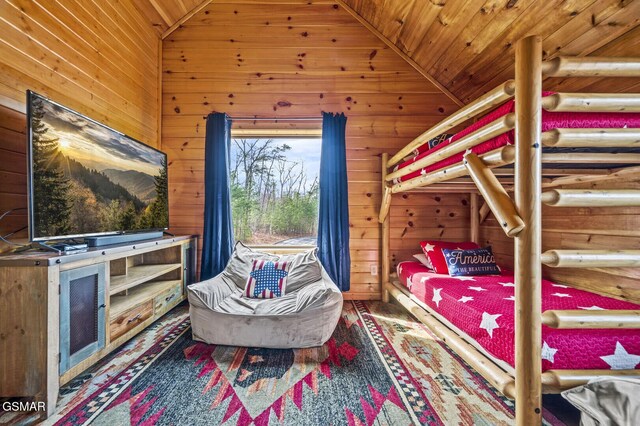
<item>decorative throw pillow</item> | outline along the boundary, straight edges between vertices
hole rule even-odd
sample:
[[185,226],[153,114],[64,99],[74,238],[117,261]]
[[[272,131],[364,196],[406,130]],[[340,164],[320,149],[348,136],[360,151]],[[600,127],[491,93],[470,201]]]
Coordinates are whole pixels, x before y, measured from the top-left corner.
[[441,249],[462,249],[464,250],[480,248],[476,243],[470,242],[449,242],[428,240],[420,243],[422,249],[425,255],[429,260],[434,271],[439,274],[447,274],[449,273],[445,259]]
[[428,257],[421,253],[419,254],[414,254],[413,257],[418,260],[421,264],[433,271],[433,267]]
[[433,149],[436,146],[444,142],[453,136],[453,134],[450,134],[444,133],[440,135],[436,137],[435,137],[428,141],[428,145],[429,149]]
[[500,271],[495,263],[495,259],[490,247],[467,250],[459,250],[441,249],[447,264],[448,270],[450,276],[489,275],[499,275]]
[[282,296],[286,293],[287,278],[289,274],[289,270],[290,262],[284,261],[257,260],[253,260],[253,267],[250,273],[245,287],[244,296],[251,298],[256,298],[269,299]]
[[254,250],[246,246],[241,242],[237,242],[234,250],[222,274],[226,278],[242,290],[244,290],[247,281],[247,277],[252,270],[254,260],[270,260],[275,262],[279,260],[278,256]]

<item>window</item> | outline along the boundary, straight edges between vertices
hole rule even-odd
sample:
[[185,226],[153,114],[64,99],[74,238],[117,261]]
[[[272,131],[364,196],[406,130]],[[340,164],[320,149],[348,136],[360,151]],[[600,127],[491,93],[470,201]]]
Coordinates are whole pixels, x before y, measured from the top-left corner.
[[260,245],[316,245],[318,217],[318,184],[321,149],[321,138],[244,138],[232,137],[231,158],[231,196],[235,239],[247,244]]

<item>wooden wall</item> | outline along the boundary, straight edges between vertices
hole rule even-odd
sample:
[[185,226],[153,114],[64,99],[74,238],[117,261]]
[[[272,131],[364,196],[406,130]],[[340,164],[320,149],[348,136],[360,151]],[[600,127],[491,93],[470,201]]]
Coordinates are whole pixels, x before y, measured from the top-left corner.
[[[631,249],[640,250],[640,208],[635,207],[615,208],[563,208],[543,206],[543,250],[556,249]],[[620,299],[634,301],[640,304],[640,272],[634,268],[588,269],[550,268],[544,266],[543,271],[545,276],[557,282],[570,284],[575,287],[606,294]],[[513,268],[513,240],[506,237],[491,213],[481,227],[481,242],[492,245],[498,262]],[[640,189],[640,178],[630,181],[606,182],[571,186],[573,188],[621,188]]]
[[[150,23],[136,7],[136,0],[125,0],[117,2],[97,1],[66,1],[63,5],[53,1],[39,2],[23,0],[8,0],[0,2],[0,157],[0,213],[11,208],[26,207],[26,138],[24,134],[25,90],[31,89],[148,144],[158,147],[159,113],[159,46],[159,36]],[[0,222],[0,232],[3,236],[26,223],[26,216]],[[0,251],[7,248],[0,245]]]
[[[351,231],[352,273],[352,290],[348,298],[380,298],[379,276],[370,275],[371,266],[380,264],[380,234],[377,218],[380,201],[380,155],[384,150],[393,153],[427,128],[458,108],[452,102],[337,5],[289,1],[284,4],[260,4],[259,0],[242,4],[215,2],[204,9],[163,41],[163,110],[162,149],[169,154],[171,229],[178,233],[201,233],[204,189],[203,176],[204,116],[213,111],[225,112],[232,116],[259,116],[266,117],[319,116],[321,111],[344,112],[348,117],[347,136]],[[395,260],[406,258],[419,251],[418,242],[424,238],[463,238],[468,232],[467,200],[460,196],[409,194],[394,197],[392,213],[392,242]],[[278,125],[289,127],[294,123],[284,121]]]

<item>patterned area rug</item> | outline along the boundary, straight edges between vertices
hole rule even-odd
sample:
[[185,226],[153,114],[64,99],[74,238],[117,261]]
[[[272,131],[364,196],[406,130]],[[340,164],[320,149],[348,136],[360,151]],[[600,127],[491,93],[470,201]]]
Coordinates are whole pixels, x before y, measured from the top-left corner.
[[[192,340],[185,307],[175,310],[155,328],[155,341],[149,345],[150,331],[144,343],[131,343],[132,347],[125,347],[127,361],[117,361],[119,354],[89,372],[81,385],[64,387],[63,393],[74,396],[63,399],[60,410],[46,424],[73,425],[87,424],[102,425],[283,425],[399,425],[418,424],[441,425],[509,425],[513,423],[513,403],[491,388],[479,375],[452,353],[422,325],[397,306],[374,302],[346,302],[337,328],[329,342],[320,348],[296,350],[274,350],[207,345]],[[546,424],[563,424],[545,411]]]

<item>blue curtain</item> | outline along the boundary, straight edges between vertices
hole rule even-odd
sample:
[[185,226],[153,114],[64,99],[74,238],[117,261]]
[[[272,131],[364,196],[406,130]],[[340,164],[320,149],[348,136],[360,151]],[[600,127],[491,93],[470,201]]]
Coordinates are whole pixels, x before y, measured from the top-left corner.
[[235,239],[234,240],[231,206],[230,181],[230,149],[231,139],[230,135],[231,121],[224,113],[212,113],[207,117],[205,143],[205,195],[204,224],[200,279],[204,280],[214,277],[223,271],[233,251]]
[[350,285],[349,221],[345,131],[347,119],[344,114],[323,113],[322,143],[319,182],[319,204],[318,251],[320,260],[331,278],[342,291],[349,291]]

